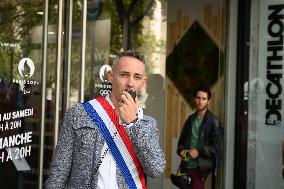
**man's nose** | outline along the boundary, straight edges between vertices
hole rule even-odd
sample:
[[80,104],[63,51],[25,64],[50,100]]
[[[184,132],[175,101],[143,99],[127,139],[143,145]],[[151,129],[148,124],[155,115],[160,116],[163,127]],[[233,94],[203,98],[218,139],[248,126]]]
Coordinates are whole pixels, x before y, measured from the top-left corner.
[[133,77],[129,77],[127,81],[128,88],[129,87],[133,87],[134,83],[134,78]]

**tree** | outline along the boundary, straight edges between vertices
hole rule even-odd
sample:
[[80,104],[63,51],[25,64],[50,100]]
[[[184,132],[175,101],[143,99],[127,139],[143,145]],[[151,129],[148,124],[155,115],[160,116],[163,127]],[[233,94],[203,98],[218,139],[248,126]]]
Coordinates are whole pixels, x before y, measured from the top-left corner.
[[138,0],[126,1],[118,0],[114,0],[118,15],[120,24],[122,29],[122,38],[123,44],[122,42],[123,49],[131,49],[132,47],[132,32],[139,28],[140,21],[148,14],[150,13],[150,11],[154,5],[155,0],[149,0],[138,3]]

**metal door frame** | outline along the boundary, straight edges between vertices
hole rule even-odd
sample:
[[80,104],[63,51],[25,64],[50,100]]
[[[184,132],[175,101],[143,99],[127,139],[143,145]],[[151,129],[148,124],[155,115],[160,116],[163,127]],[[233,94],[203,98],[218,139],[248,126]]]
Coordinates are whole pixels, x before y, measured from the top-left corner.
[[[69,108],[70,92],[71,59],[72,35],[72,27],[73,19],[72,21],[73,7],[73,0],[59,0],[58,3],[57,36],[56,65],[55,95],[55,106],[54,129],[54,149],[57,143],[59,128],[60,120],[60,108],[62,115]],[[45,125],[46,121],[45,119],[46,111],[45,113],[46,99],[46,71],[48,60],[48,32],[49,0],[44,0],[44,11],[43,34],[42,42],[43,46],[42,57],[42,76],[41,105],[41,119],[40,142],[39,166],[38,187],[39,189],[43,189],[43,181],[44,147]],[[81,66],[80,89],[80,102],[84,102],[84,88],[85,66],[85,57],[86,35],[87,9],[87,0],[82,0],[81,41]],[[60,106],[60,101],[61,97],[63,102]],[[65,50],[62,53],[62,44]],[[65,28],[65,36],[64,34],[63,29]],[[63,70],[60,68],[63,64]],[[61,78],[64,78],[62,83]],[[65,20],[63,25],[63,19]]]

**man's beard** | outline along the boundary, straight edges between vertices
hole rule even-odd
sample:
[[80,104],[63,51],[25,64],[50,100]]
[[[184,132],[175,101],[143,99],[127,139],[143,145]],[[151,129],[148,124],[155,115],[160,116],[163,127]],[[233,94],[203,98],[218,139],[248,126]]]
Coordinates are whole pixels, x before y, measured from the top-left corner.
[[205,106],[200,109],[197,108],[197,111],[200,112],[206,109],[207,109],[208,105],[207,103]]

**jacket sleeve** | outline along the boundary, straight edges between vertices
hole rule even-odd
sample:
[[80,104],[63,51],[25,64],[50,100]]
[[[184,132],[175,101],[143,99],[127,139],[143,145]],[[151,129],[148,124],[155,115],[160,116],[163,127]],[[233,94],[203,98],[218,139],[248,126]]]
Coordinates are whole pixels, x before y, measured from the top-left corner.
[[74,141],[72,125],[74,115],[73,114],[70,110],[66,112],[60,131],[58,141],[53,157],[50,167],[50,173],[48,178],[45,184],[46,184],[45,188],[48,189],[61,189],[65,188],[71,169],[72,162],[73,146],[73,141]]
[[190,119],[188,118],[185,123],[182,130],[178,141],[177,150],[177,154],[180,155],[180,152],[185,149],[189,149],[188,142],[187,140],[189,139],[189,129]]
[[144,172],[147,176],[154,177],[158,176],[164,172],[165,167],[166,163],[164,154],[159,144],[159,133],[157,123],[155,119],[149,116],[146,117],[148,118],[139,120],[139,121],[129,128],[128,127],[127,132],[133,144],[135,152],[142,166]]
[[[217,118],[213,118],[211,127],[212,129],[210,133],[209,131],[208,139],[205,139],[209,142],[205,144],[199,144],[199,147],[198,145],[197,149],[199,153],[199,156],[207,158],[218,158],[216,157],[221,148],[222,144],[222,136],[221,130],[222,132],[222,128],[221,124]],[[206,137],[205,135],[204,137]]]

